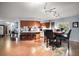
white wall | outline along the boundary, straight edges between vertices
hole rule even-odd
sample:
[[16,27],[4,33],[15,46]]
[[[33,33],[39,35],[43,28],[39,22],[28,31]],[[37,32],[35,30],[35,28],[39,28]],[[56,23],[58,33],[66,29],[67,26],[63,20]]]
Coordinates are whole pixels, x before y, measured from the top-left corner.
[[71,30],[72,29],[71,35],[70,36],[70,40],[73,41],[79,41],[79,27],[77,28],[73,28],[72,25],[73,22],[79,22],[79,16],[75,16],[71,17],[64,18],[58,19],[53,21],[55,21],[55,26],[57,26],[59,24],[63,22],[68,23],[68,28],[69,26]]

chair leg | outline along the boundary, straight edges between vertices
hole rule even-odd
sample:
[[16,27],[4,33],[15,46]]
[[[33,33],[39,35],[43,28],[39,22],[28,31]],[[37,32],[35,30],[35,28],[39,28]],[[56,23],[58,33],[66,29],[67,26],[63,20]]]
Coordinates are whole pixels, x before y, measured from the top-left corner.
[[48,47],[48,42],[46,45],[47,49]]
[[62,40],[60,38],[60,47],[62,44]]
[[47,39],[46,44],[47,49],[48,48],[49,44]]

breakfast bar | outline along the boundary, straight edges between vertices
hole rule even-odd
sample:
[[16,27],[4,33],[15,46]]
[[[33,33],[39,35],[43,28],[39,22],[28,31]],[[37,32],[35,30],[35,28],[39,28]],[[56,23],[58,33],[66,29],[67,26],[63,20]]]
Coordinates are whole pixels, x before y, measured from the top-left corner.
[[20,40],[33,40],[40,39],[40,31],[23,31],[25,32],[21,32],[20,36]]

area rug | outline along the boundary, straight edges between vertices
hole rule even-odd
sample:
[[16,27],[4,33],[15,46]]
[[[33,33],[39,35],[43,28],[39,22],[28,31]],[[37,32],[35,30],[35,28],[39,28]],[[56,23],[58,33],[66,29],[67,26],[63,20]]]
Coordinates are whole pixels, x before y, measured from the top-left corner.
[[66,55],[67,51],[67,47],[58,47],[60,48],[56,48],[54,51],[54,56],[66,56],[67,54]]
[[67,45],[62,46],[58,47],[56,47],[53,51],[51,47],[48,47],[48,48],[44,45],[41,46],[45,49],[43,50],[52,51],[52,55],[50,56],[67,56]]

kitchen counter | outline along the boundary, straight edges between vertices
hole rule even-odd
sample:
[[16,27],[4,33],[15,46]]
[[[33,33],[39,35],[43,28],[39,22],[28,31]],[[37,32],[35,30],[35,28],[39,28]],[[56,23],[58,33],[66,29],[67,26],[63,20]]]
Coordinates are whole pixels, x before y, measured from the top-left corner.
[[23,40],[31,40],[36,39],[34,40],[39,39],[40,39],[40,32],[42,31],[24,31],[20,33],[20,39]]
[[20,32],[23,33],[37,33],[42,31],[22,31],[24,32]]

